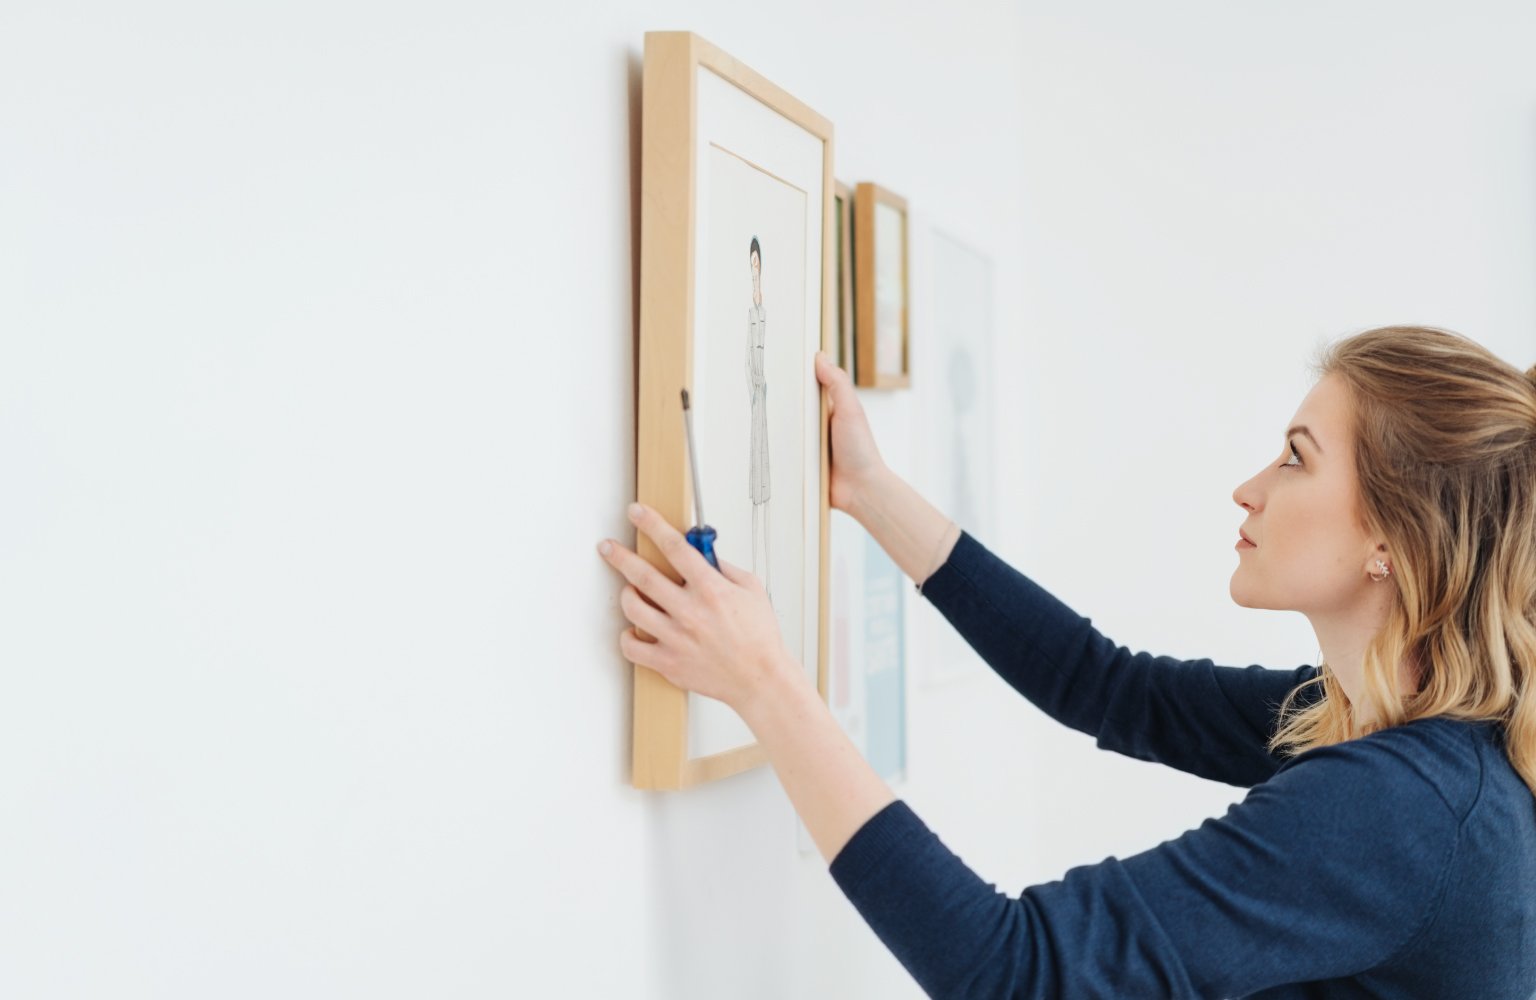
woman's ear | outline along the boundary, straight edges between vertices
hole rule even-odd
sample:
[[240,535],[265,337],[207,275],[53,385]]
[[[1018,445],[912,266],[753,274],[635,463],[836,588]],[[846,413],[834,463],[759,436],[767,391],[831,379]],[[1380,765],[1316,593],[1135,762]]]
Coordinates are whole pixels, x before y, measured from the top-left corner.
[[1372,548],[1367,560],[1365,568],[1366,575],[1374,582],[1381,582],[1389,577],[1392,571],[1392,562],[1387,545],[1383,542],[1377,542]]

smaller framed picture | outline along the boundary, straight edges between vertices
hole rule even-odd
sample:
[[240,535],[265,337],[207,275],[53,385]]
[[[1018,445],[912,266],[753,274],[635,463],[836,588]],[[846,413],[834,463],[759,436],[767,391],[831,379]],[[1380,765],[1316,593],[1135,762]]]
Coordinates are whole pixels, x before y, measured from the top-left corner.
[[910,342],[908,260],[908,213],[905,199],[873,183],[860,182],[855,189],[854,212],[855,355],[853,373],[856,386],[876,388],[904,388],[910,386]]
[[835,180],[834,210],[836,230],[838,334],[838,351],[837,364],[851,374],[855,375],[853,260],[853,213],[854,191],[849,185]]

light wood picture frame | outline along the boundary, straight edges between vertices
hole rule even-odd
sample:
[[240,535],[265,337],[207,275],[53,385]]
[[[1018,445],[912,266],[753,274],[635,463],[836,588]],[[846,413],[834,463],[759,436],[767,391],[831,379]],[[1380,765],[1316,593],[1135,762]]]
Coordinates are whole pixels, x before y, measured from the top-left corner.
[[835,201],[837,229],[838,351],[836,362],[851,375],[855,375],[853,257],[853,214],[854,188],[842,182],[835,181]]
[[[764,574],[789,648],[826,699],[828,669],[827,596],[830,503],[827,398],[814,375],[814,351],[838,351],[832,125],[828,120],[717,47],[690,32],[650,32],[645,37],[642,98],[640,324],[637,441],[637,497],[683,531],[697,520],[680,394],[690,390],[702,493],[721,558],[755,572],[759,558],[792,568],[788,582]],[[676,688],[651,669],[635,665],[631,783],[641,789],[684,789],[764,764],[766,755],[740,720],[722,704]],[[637,536],[637,552],[676,582],[681,578],[646,536]],[[715,726],[710,740],[701,739],[701,719]]]
[[855,189],[854,212],[855,355],[854,382],[860,387],[893,389],[911,386],[909,246],[908,204],[904,198],[876,184],[862,181]]

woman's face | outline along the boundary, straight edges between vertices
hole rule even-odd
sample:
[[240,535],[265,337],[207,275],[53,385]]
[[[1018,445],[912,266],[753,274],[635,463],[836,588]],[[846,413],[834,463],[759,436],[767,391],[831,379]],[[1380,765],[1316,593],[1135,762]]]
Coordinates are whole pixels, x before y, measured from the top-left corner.
[[1327,615],[1355,608],[1365,599],[1370,582],[1367,573],[1376,557],[1387,558],[1376,546],[1359,517],[1359,501],[1352,426],[1352,404],[1348,387],[1335,376],[1325,376],[1307,395],[1290,423],[1280,455],[1233,492],[1233,499],[1247,513],[1237,545],[1239,564],[1229,582],[1233,601],[1245,607],[1297,611]]

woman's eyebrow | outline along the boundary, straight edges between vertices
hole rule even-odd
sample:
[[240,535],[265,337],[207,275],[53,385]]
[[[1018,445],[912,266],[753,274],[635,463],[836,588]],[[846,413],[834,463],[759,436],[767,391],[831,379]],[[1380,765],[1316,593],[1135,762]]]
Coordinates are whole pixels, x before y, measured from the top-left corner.
[[1301,434],[1308,438],[1319,453],[1323,453],[1323,450],[1316,439],[1305,425],[1296,425],[1288,429],[1285,436],[1288,438],[1296,434]]

